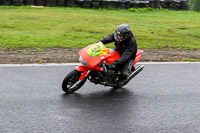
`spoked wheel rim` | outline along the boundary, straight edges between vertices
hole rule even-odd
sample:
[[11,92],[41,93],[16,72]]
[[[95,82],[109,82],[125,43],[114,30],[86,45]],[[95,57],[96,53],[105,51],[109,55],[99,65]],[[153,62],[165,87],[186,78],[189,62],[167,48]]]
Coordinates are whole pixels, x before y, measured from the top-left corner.
[[85,82],[87,78],[85,78],[81,80],[79,80],[80,76],[81,76],[82,72],[74,70],[72,71],[67,75],[63,81],[62,88],[64,92],[68,93],[72,93],[76,91],[81,87],[82,87],[82,86]]
[[71,91],[76,88],[77,84],[78,86],[79,79],[78,81],[79,76],[77,75],[73,75],[75,76],[72,76],[70,80],[69,80],[67,85],[65,86],[67,87],[69,91]]

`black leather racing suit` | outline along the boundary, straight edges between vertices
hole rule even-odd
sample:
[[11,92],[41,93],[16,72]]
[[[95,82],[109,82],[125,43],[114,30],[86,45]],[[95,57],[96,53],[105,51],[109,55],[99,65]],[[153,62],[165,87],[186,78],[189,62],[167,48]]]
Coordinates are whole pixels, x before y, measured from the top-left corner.
[[137,51],[137,44],[135,38],[132,33],[133,32],[130,32],[129,37],[125,40],[121,42],[117,42],[114,38],[114,33],[111,34],[99,40],[100,41],[104,44],[111,43],[111,42],[115,42],[115,47],[114,49],[120,54],[120,58],[117,60],[111,63],[117,67],[122,67],[122,73],[126,75],[128,74],[126,73],[130,73],[131,65],[129,64],[132,64],[135,59]]

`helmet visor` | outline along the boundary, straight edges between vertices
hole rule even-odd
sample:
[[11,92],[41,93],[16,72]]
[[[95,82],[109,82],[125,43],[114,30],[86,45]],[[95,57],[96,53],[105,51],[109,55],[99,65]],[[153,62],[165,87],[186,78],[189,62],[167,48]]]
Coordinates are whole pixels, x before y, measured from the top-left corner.
[[123,40],[124,36],[121,35],[117,35],[117,37],[119,40]]
[[126,35],[128,34],[119,34],[115,32],[114,35],[114,37],[116,41],[120,41],[120,42],[125,40],[125,38],[126,40],[128,36]]

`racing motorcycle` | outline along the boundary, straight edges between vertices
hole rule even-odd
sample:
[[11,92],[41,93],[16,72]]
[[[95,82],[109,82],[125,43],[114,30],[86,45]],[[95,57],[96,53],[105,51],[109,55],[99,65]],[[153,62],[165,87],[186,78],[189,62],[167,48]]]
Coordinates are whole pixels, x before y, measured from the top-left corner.
[[132,72],[127,78],[123,78],[121,72],[118,70],[110,70],[106,68],[105,63],[109,64],[116,60],[120,58],[120,56],[118,52],[110,48],[106,48],[106,46],[101,42],[99,42],[88,46],[84,48],[79,51],[79,61],[81,65],[75,67],[64,79],[62,83],[62,87],[63,91],[69,94],[74,92],[81,88],[86,81],[87,79],[93,83],[95,84],[99,84],[116,88],[120,88],[125,85],[134,77],[143,70],[144,66],[145,65],[140,65],[135,68],[135,64],[140,60],[143,55],[144,51],[140,50],[137,51],[136,57],[134,61],[133,62],[131,70]]

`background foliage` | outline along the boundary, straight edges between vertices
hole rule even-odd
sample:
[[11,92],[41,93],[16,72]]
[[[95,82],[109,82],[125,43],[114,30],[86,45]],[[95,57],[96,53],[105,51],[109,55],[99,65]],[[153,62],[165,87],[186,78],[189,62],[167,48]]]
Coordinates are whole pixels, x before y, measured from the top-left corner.
[[188,0],[188,2],[190,10],[199,11],[200,11],[200,0]]

